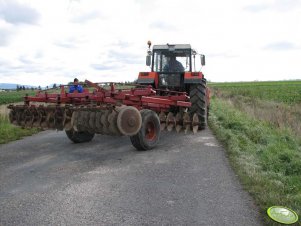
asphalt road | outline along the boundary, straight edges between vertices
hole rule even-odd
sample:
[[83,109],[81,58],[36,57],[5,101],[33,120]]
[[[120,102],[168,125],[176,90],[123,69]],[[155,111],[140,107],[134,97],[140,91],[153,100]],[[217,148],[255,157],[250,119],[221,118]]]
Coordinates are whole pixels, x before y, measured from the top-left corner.
[[24,139],[4,145],[0,145],[0,225],[114,225],[253,225],[262,225],[257,209],[249,195],[243,190],[229,164],[224,150],[215,139],[209,129],[192,135],[163,132],[158,148],[145,152],[137,152],[132,146],[128,137],[96,136],[90,143],[74,144],[69,141],[64,132],[46,131]]

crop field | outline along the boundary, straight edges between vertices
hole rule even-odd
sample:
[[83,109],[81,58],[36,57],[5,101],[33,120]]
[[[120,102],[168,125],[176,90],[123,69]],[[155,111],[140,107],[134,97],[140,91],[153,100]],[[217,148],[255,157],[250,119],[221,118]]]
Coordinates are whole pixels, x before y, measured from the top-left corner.
[[26,90],[22,91],[16,91],[4,92],[0,92],[0,105],[3,104],[7,104],[16,102],[20,102],[23,101],[23,98],[26,94],[31,95],[35,94],[35,91],[29,90]]
[[209,84],[212,96],[210,111],[209,123],[211,128],[216,135],[220,142],[224,144],[232,166],[238,175],[243,186],[253,197],[260,209],[266,225],[279,225],[267,217],[266,212],[267,208],[274,205],[283,205],[291,208],[301,215],[301,128],[301,81],[286,81],[282,82],[257,82],[235,83],[213,83]]
[[277,102],[280,102],[288,104],[294,104],[298,103],[301,104],[301,81],[277,81],[273,82],[249,82],[227,83],[211,83],[210,86],[212,88],[217,92],[221,92],[224,96],[233,97],[238,95],[251,98],[258,98],[262,100],[269,100]]

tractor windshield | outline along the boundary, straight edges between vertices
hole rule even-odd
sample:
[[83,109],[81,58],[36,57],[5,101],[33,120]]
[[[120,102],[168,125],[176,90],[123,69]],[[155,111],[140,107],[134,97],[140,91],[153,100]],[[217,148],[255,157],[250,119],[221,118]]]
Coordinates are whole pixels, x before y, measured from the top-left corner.
[[160,50],[156,50],[154,53],[154,58],[153,71],[158,72],[180,72],[191,71],[191,67],[190,50],[184,50],[176,51],[178,50],[172,51]]

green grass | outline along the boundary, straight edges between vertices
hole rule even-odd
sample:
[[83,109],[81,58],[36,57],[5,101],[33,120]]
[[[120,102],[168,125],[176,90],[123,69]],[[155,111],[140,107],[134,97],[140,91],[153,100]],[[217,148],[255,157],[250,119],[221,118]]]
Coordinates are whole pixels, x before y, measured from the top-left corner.
[[11,124],[10,123],[7,117],[7,116],[0,115],[0,144],[8,143],[8,142],[20,139],[25,136],[29,136],[38,132],[40,130],[36,129],[23,129],[19,127],[17,127]]
[[225,145],[231,163],[236,172],[239,176],[242,183],[245,188],[254,198],[261,210],[262,215],[267,225],[278,225],[267,217],[266,212],[267,208],[274,205],[281,205],[289,207],[293,209],[301,216],[301,141],[291,133],[290,129],[284,130],[276,127],[270,123],[265,121],[259,121],[236,109],[229,101],[213,98],[211,105],[210,125],[217,137]]
[[257,98],[263,100],[270,100],[278,102],[282,102],[288,104],[296,104],[301,103],[301,81],[274,81],[270,82],[247,82],[241,83],[243,82],[231,83],[210,83],[209,85],[213,90],[216,93],[222,92],[223,97],[234,97],[238,95],[253,98]]
[[34,95],[36,91],[29,90],[26,90],[22,91],[18,91],[4,92],[0,92],[0,105],[3,104],[7,104],[12,103],[19,102],[23,101],[23,97],[27,94],[30,95]]
[[[253,196],[261,211],[263,217],[267,225],[279,225],[267,217],[266,211],[269,206],[276,205],[281,205],[289,207],[293,209],[301,216],[301,109],[301,81],[281,81],[277,82],[248,82],[226,83],[210,83],[209,86],[212,94],[210,126],[220,141],[224,144],[231,163],[246,190]],[[296,225],[301,225],[299,221]]]

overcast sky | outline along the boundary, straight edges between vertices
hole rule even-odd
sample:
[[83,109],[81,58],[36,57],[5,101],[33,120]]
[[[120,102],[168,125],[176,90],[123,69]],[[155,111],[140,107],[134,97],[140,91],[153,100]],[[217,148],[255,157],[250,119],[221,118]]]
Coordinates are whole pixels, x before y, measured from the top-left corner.
[[81,80],[88,79],[95,82],[108,81],[133,81],[137,76],[139,71],[146,71],[150,69],[144,65],[147,48],[146,41],[151,40],[153,44],[173,44],[184,43],[191,44],[198,52],[206,55],[206,65],[202,70],[209,81],[243,81],[301,79],[301,0],[185,0],[122,0],[118,1],[110,0],[53,0],[49,1],[33,0],[0,0],[0,83],[14,83],[46,86],[55,83],[64,84],[77,77]]

